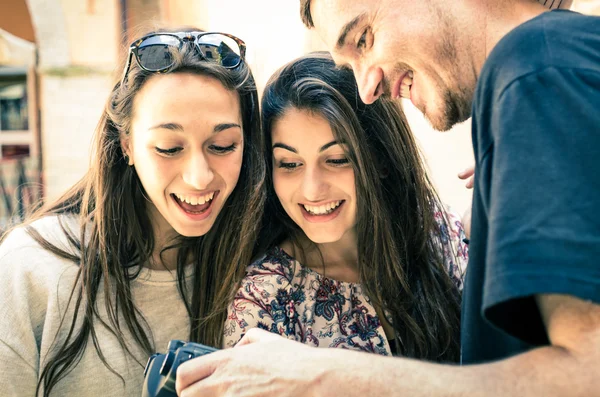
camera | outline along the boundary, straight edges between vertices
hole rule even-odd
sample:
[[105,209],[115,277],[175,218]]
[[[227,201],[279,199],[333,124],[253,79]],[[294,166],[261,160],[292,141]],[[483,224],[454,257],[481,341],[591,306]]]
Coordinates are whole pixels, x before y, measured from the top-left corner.
[[162,354],[156,353],[149,358],[144,371],[144,383],[142,393],[142,397],[177,397],[175,386],[177,368],[185,361],[214,352],[215,348],[196,343],[186,342],[179,340],[171,340],[168,345],[167,354]]

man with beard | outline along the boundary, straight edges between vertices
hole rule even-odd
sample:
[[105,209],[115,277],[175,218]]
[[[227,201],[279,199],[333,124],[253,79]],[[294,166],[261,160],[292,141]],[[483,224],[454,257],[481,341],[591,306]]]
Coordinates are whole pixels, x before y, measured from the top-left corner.
[[[463,297],[462,330],[462,367],[395,358],[386,358],[340,350],[314,349],[257,330],[250,331],[239,347],[185,363],[178,375],[178,390],[203,395],[286,396],[328,395],[351,396],[600,396],[600,274],[597,260],[600,256],[600,162],[600,18],[562,10],[550,11],[533,0],[300,0],[303,23],[319,32],[339,66],[353,68],[363,102],[369,104],[381,97],[409,98],[436,129],[444,131],[471,116],[476,165],[469,264]],[[549,1],[554,8],[568,6],[567,2]]]

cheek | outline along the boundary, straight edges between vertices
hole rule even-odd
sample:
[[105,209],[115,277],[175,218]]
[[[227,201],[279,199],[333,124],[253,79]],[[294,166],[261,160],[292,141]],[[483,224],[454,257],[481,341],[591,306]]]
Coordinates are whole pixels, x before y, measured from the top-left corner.
[[228,156],[216,157],[213,162],[213,171],[220,175],[227,185],[230,190],[234,189],[239,179],[240,174],[243,161],[243,152],[240,150]]
[[341,189],[353,199],[355,200],[356,196],[356,188],[354,172],[350,167],[349,169],[341,173],[336,176],[337,184]]
[[273,174],[273,182],[275,193],[284,206],[288,200],[292,196],[293,190],[293,185],[291,182],[291,178],[287,175],[283,175],[279,172],[275,171]]
[[151,190],[153,186],[161,184],[162,181],[169,180],[176,170],[172,163],[168,163],[166,159],[162,159],[147,150],[139,150],[135,152],[134,161],[135,169],[143,185],[146,190]]

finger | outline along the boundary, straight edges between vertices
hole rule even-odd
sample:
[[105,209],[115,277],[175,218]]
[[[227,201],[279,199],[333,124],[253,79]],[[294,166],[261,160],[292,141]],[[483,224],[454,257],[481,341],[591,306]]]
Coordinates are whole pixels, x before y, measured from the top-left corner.
[[199,382],[194,383],[181,390],[177,389],[177,395],[180,397],[205,397],[218,396],[220,395],[218,387],[207,380]]
[[284,339],[277,334],[272,333],[258,328],[252,328],[247,332],[241,340],[237,343],[235,347],[238,347],[251,344],[260,342],[277,341]]
[[185,362],[178,367],[176,377],[176,390],[178,395],[190,385],[200,381],[212,375],[220,365],[222,365],[226,351],[218,351]]
[[471,179],[470,177],[465,185],[467,189],[468,187],[469,189],[473,188],[474,184],[474,177],[471,177]]
[[474,175],[475,167],[474,165],[467,168],[459,173],[458,176],[461,179],[466,179]]

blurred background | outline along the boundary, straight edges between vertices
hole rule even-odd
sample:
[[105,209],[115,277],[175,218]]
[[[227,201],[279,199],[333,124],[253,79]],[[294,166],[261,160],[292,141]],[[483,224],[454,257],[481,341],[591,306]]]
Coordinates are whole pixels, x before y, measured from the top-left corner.
[[[126,47],[144,29],[159,25],[190,25],[207,30],[228,32],[242,38],[248,46],[247,61],[252,67],[260,92],[271,74],[285,63],[308,51],[324,49],[324,45],[314,33],[305,29],[300,20],[298,0],[0,0],[0,231],[9,221],[18,221],[27,208],[40,199],[53,200],[84,175],[88,167],[91,151],[91,139],[110,89],[121,73],[117,68],[118,62],[126,53]],[[412,128],[418,139],[433,179],[444,202],[461,215],[469,207],[471,193],[457,177],[457,173],[473,163],[469,120],[444,134],[434,131],[410,102],[406,101],[403,106]],[[600,15],[600,0],[574,0],[572,9],[583,13]]]

